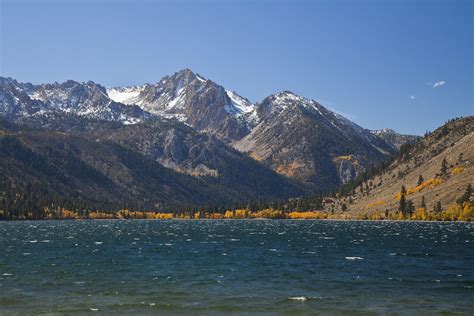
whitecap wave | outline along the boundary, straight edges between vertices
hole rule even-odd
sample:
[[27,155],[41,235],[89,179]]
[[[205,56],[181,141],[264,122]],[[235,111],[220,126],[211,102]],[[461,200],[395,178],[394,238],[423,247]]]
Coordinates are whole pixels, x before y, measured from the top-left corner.
[[298,301],[306,301],[308,298],[304,296],[298,296],[296,297],[290,297],[287,299]]

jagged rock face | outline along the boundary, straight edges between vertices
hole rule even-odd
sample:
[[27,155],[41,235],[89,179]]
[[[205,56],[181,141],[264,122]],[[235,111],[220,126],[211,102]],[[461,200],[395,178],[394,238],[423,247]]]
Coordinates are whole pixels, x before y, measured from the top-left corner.
[[19,117],[38,114],[48,109],[47,105],[39,101],[30,99],[28,95],[24,92],[24,88],[14,80],[7,78],[0,78],[0,116],[2,116],[13,120]]
[[[109,89],[109,96],[119,96],[124,103],[138,105],[148,112],[166,117],[173,117],[193,127],[197,130],[213,134],[226,141],[239,139],[249,133],[249,125],[246,118],[253,108],[249,101],[232,92],[228,92],[221,86],[194,73],[187,68],[170,76],[165,77],[155,84],[149,84],[134,90],[129,90],[130,98],[123,97],[116,89]],[[135,91],[139,91],[138,96]]]
[[[59,117],[75,126],[85,125],[89,133],[94,133],[97,126],[86,121],[92,119],[113,122],[119,126],[151,122],[152,130],[141,126],[129,140],[123,132],[110,136],[111,141],[119,142],[151,156],[165,166],[181,172],[199,176],[219,177],[230,160],[222,158],[237,154],[224,145],[230,145],[284,176],[312,185],[316,185],[323,191],[349,181],[366,168],[394,153],[404,141],[410,140],[410,136],[399,135],[391,131],[370,131],[362,128],[338,114],[330,111],[315,101],[306,99],[286,91],[269,96],[260,103],[253,104],[248,100],[197,74],[187,68],[170,76],[166,76],[155,84],[107,89],[91,81],[84,83],[72,81],[41,85],[17,82],[9,78],[0,78],[0,115],[12,121],[33,124],[55,130]],[[158,128],[154,122],[158,119],[168,130]],[[351,160],[339,158],[351,155]]]
[[[268,97],[261,103],[257,105],[257,113],[260,120],[258,125],[246,137],[234,143],[235,148],[245,152],[249,152],[252,157],[263,162],[279,173],[295,178],[301,181],[315,184],[321,188],[333,187],[348,181],[365,168],[393,153],[394,149],[379,138],[362,128],[335,113],[328,110],[315,101],[302,98],[290,92],[283,92]],[[350,154],[353,161],[343,161],[336,158]]]
[[[195,176],[210,176],[215,177],[219,176],[221,167],[221,159],[231,158],[240,159],[235,153],[233,155],[225,145],[217,139],[205,134],[196,133],[193,129],[177,122],[172,122],[164,120],[159,120],[143,125],[135,125],[112,130],[104,130],[100,137],[116,142],[152,157],[163,165],[176,171],[182,173],[186,173]],[[222,152],[226,153],[223,158]]]
[[109,98],[105,88],[90,81],[86,83],[80,83],[70,80],[60,84],[56,83],[43,85],[39,86],[32,95],[33,99],[40,100],[52,108],[58,109],[65,112],[71,112],[77,115],[108,120],[121,121],[127,124],[133,124],[142,121],[150,116],[137,106],[129,106],[115,102]]
[[342,183],[345,184],[349,182],[350,180],[354,179],[357,173],[355,168],[354,165],[347,161],[341,161],[340,165],[339,163],[338,173]]
[[174,161],[180,163],[184,161],[187,157],[187,153],[182,145],[183,143],[183,135],[179,131],[172,129],[174,130],[169,130],[166,136],[164,144],[164,153],[168,156]]
[[70,80],[61,84],[57,83],[41,85],[23,84],[8,78],[1,78],[0,83],[0,113],[5,117],[15,120],[30,116],[34,116],[41,117],[56,112],[68,113],[89,118],[121,122],[125,124],[133,124],[147,119],[150,115],[137,106],[130,106],[115,102],[108,97],[105,88],[90,81],[86,83],[81,83]]
[[380,130],[373,130],[370,132],[379,137],[393,147],[397,149],[401,149],[400,148],[403,144],[412,143],[413,143],[420,139],[420,137],[419,136],[411,135],[406,135],[400,134],[391,129],[384,129]]
[[178,172],[189,174],[195,176],[204,176],[217,177],[222,175],[225,171],[223,166],[232,165],[238,165],[244,160],[245,155],[234,150],[215,137],[205,134],[195,132],[192,128],[178,122],[169,121],[160,119],[146,124],[141,124],[125,127],[111,131],[106,129],[101,135],[101,137],[121,144],[152,157],[163,165]]
[[47,84],[39,86],[32,95],[33,98],[40,100],[57,108],[67,109],[72,108],[86,109],[90,107],[94,107],[106,104],[110,102],[110,100],[105,93],[105,89],[98,85],[97,85],[90,81],[83,84],[70,80],[69,80],[61,84],[56,83],[52,84]]
[[360,165],[357,159],[351,155],[344,156],[334,157],[333,161],[337,168],[339,177],[342,183],[345,184],[349,182],[357,176],[363,169]]

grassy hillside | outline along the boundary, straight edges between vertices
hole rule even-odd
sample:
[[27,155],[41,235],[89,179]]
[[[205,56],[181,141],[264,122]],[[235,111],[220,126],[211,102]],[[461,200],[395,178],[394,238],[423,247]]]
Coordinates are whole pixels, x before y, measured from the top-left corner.
[[407,203],[413,202],[413,209],[406,212],[405,217],[410,213],[412,218],[422,205],[423,198],[427,215],[445,210],[454,205],[459,198],[464,194],[468,185],[474,183],[474,118],[472,116],[451,121],[433,132],[427,135],[414,145],[404,147],[396,160],[386,168],[354,188],[351,194],[341,198],[334,207],[335,211],[341,211],[342,204],[346,205],[348,215],[359,217],[389,217],[394,218],[401,217],[400,202],[402,186],[406,189],[405,199]]

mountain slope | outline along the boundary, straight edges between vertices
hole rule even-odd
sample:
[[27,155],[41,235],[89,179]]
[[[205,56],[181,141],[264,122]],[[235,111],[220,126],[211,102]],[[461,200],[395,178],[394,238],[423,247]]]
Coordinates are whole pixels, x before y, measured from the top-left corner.
[[[243,174],[255,180],[255,170],[263,170],[263,165],[294,181],[298,181],[321,191],[327,191],[349,181],[369,167],[393,155],[404,141],[410,141],[410,137],[389,131],[368,131],[317,103],[288,92],[282,92],[268,97],[256,104],[195,73],[186,68],[170,76],[166,76],[155,84],[107,89],[92,82],[79,83],[74,81],[39,85],[18,82],[9,78],[0,78],[0,116],[14,122],[64,131],[81,129],[81,124],[89,127],[81,132],[93,134],[101,133],[110,139],[155,159],[163,165],[176,171],[198,176],[211,176],[222,180],[222,175],[230,183],[236,180],[244,184]],[[90,120],[109,121],[114,127],[109,134],[98,124],[89,124]],[[282,184],[281,188],[288,186],[282,179],[276,180],[274,173],[266,174],[271,180]],[[241,170],[230,177],[223,170],[235,169],[237,165]],[[259,163],[244,159],[247,153]],[[141,127],[125,129],[123,125],[137,125]],[[224,145],[232,145],[240,154]],[[254,181],[266,187],[262,181]]]
[[[424,197],[428,212],[432,211],[436,204],[440,202],[443,209],[455,203],[458,198],[463,194],[468,184],[474,184],[474,118],[472,116],[451,121],[423,138],[415,144],[406,148],[401,152],[400,157],[389,166],[363,184],[357,188],[350,197],[352,204],[347,203],[350,214],[365,214],[384,213],[386,209],[391,214],[397,212],[399,205],[399,195],[402,185],[407,189],[406,199],[411,200],[416,208],[420,207],[422,197]],[[442,167],[444,159],[446,162],[444,171]]]
[[191,126],[197,130],[215,135],[225,141],[239,139],[249,132],[248,122],[245,117],[254,109],[249,101],[233,92],[227,91],[221,86],[192,72],[188,69],[184,69],[170,76],[166,76],[155,84],[148,84],[142,87],[120,88],[113,88],[108,90],[108,95],[127,104],[137,104],[147,112],[166,117],[173,117]]
[[19,83],[15,80],[8,78],[0,78],[0,114],[10,120],[15,120],[26,117],[31,117],[46,116],[50,113],[58,112],[63,113],[69,113],[81,116],[81,117],[121,122],[125,124],[132,124],[146,120],[150,117],[149,113],[145,112],[137,106],[118,103],[109,98],[106,92],[105,88],[90,81],[86,83],[81,83],[70,80],[60,84],[58,83],[38,85]]
[[244,138],[234,143],[235,148],[248,153],[253,157],[274,169],[279,173],[301,181],[314,184],[323,190],[336,187],[341,183],[347,182],[373,163],[380,161],[395,153],[395,149],[378,137],[341,116],[325,108],[318,103],[301,97],[287,91],[270,96],[257,105],[258,125]]
[[3,124],[0,134],[0,168],[2,172],[1,185],[4,192],[6,186],[13,186],[27,194],[36,194],[42,197],[44,202],[62,201],[65,205],[60,206],[75,205],[92,209],[116,209],[132,205],[136,207],[152,209],[174,207],[181,205],[198,205],[209,201],[222,202],[231,197],[225,194],[221,195],[215,189],[199,180],[191,177],[174,173],[148,158],[111,142],[92,141],[86,138],[59,133],[11,128],[6,128]]
[[[22,126],[17,127],[23,129],[28,125],[42,130],[47,129],[50,133],[86,139],[94,143],[115,144],[124,149],[159,163],[158,165],[173,169],[172,173],[176,172],[190,175],[189,179],[197,178],[204,187],[214,187],[217,192],[222,191],[224,196],[220,202],[232,203],[236,201],[245,201],[259,199],[287,198],[293,196],[306,195],[310,190],[283,177],[243,154],[226,145],[214,137],[198,133],[191,128],[179,122],[156,118],[147,122],[130,125],[124,125],[118,122],[99,121],[87,119],[69,114],[44,117],[40,122],[36,119],[31,121],[25,119],[21,120]],[[141,168],[138,164],[133,168]]]

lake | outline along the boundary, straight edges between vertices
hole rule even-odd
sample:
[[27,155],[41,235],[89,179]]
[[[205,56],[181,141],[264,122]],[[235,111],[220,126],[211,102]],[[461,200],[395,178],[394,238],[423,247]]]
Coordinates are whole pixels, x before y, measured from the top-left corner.
[[470,223],[259,220],[174,220],[168,221],[146,220],[80,220],[76,221],[36,221],[0,222],[0,314],[157,314],[315,314],[352,313],[356,314],[425,313],[474,313],[474,224]]

